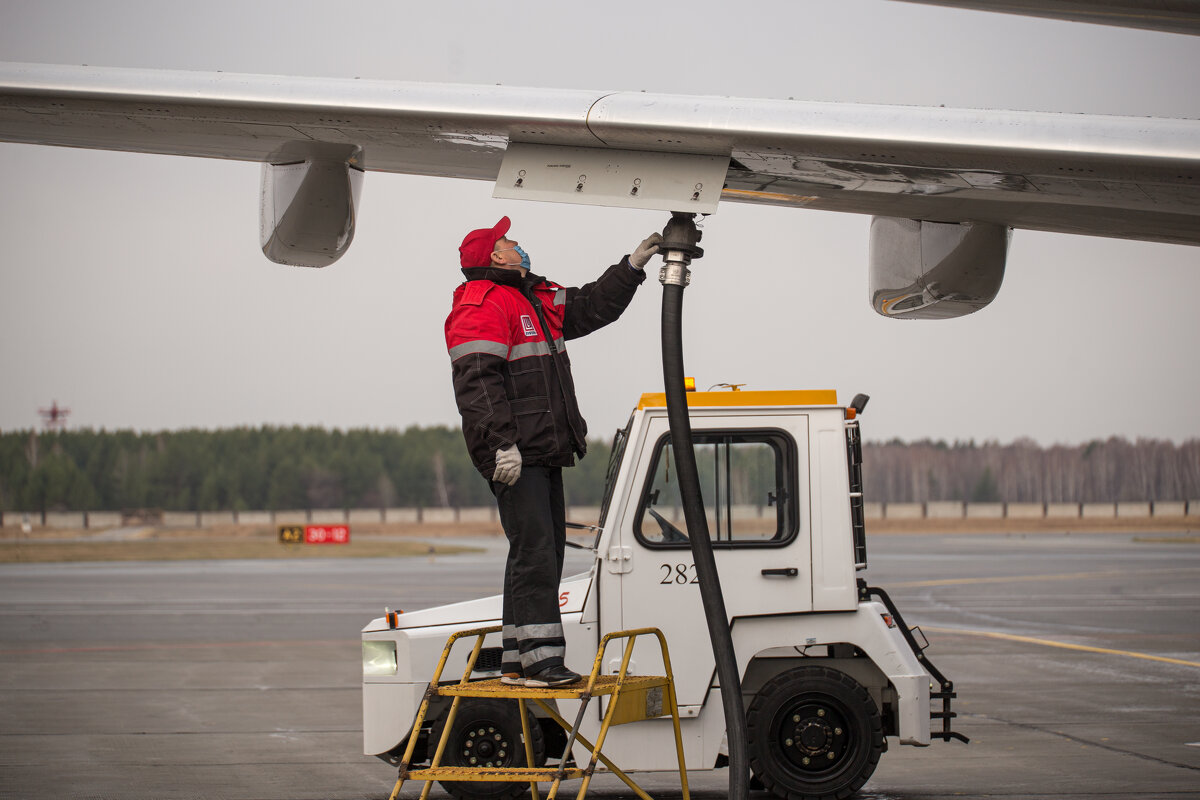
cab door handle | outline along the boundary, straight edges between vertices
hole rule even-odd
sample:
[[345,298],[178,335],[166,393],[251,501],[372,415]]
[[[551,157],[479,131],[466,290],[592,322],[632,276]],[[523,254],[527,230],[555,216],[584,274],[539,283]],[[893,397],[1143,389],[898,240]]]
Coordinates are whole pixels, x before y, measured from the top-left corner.
[[765,568],[760,571],[763,576],[797,577],[799,573],[797,568]]

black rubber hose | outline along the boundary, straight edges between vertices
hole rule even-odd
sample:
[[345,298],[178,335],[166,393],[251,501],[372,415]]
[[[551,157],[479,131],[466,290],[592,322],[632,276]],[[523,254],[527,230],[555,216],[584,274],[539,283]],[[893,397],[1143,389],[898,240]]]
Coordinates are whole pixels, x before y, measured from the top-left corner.
[[682,341],[682,317],[683,285],[664,284],[661,331],[664,380],[669,424],[688,536],[694,559],[701,597],[713,650],[726,723],[730,770],[728,796],[734,800],[744,800],[748,797],[749,773],[746,720],[739,673],[701,494],[685,392]]

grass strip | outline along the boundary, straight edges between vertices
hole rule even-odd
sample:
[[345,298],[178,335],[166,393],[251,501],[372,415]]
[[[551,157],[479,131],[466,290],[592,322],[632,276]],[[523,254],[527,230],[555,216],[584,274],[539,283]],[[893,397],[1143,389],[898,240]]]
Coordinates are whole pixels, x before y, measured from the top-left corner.
[[54,563],[100,561],[152,561],[241,559],[368,558],[443,555],[466,552],[477,552],[478,548],[429,542],[362,539],[343,544],[282,544],[275,540],[235,538],[205,538],[92,542],[0,542],[0,563]]

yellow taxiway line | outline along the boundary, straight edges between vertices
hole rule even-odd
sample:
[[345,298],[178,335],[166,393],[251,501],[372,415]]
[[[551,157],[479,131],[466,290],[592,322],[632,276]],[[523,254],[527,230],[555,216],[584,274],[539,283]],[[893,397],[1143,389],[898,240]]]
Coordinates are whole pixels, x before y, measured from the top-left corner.
[[1115,570],[1071,573],[981,577],[888,583],[887,588],[916,588],[974,584],[1047,581],[1117,577],[1128,577],[1134,574],[1139,575],[1185,571],[1195,571],[1192,567],[1172,567],[1162,569],[1142,570],[1132,573],[1128,570]]
[[1200,662],[1153,655],[1137,652],[1075,644],[1019,635],[996,632],[921,625],[921,630],[929,632],[969,635],[1013,641],[1087,652],[1124,656],[1173,664],[1200,668]]

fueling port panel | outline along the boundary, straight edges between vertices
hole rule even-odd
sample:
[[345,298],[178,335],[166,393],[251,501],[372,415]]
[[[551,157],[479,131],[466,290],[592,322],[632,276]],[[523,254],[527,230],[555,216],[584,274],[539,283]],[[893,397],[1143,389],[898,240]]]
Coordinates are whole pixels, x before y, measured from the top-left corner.
[[642,209],[702,213],[715,213],[730,160],[725,156],[718,156],[529,144],[513,142],[507,148],[493,192],[494,198],[535,200]]

